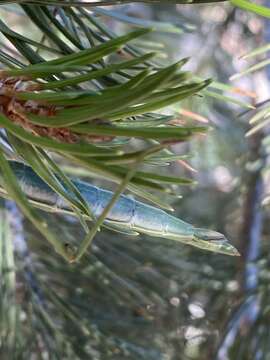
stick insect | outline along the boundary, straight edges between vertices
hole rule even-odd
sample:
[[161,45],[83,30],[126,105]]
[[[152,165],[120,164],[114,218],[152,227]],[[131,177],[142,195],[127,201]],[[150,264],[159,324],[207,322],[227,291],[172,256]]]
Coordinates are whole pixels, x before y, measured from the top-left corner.
[[[136,235],[143,233],[152,236],[174,240],[206,250],[229,255],[235,256],[239,255],[238,251],[230,244],[223,234],[210,230],[198,228],[171,215],[160,209],[136,200],[122,194],[109,213],[103,225],[105,225],[113,230],[124,233],[128,235]],[[15,161],[8,161],[11,167],[23,192],[36,206],[54,211],[66,213],[72,211],[69,205],[62,197],[55,192],[28,166],[22,163]],[[71,181],[77,188],[87,203],[93,215],[97,217],[101,214],[113,195],[111,191],[102,189],[85,182],[76,179]]]

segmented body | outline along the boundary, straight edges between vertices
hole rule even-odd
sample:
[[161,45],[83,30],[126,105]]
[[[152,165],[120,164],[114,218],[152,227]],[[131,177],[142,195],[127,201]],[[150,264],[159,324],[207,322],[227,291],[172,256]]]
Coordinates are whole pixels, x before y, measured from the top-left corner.
[[[201,248],[208,250],[231,255],[238,255],[237,249],[231,246],[223,235],[217,232],[210,230],[197,228],[157,208],[133,199],[122,194],[109,213],[106,219],[106,223],[116,230],[121,230],[128,233],[145,233],[154,236],[175,240]],[[11,166],[24,193],[31,199],[61,210],[70,210],[70,207],[65,200],[52,190],[30,167],[15,161],[10,161]],[[101,214],[113,195],[111,191],[105,190],[92,185],[88,183],[77,180],[71,180],[88,204],[92,213],[97,217]]]

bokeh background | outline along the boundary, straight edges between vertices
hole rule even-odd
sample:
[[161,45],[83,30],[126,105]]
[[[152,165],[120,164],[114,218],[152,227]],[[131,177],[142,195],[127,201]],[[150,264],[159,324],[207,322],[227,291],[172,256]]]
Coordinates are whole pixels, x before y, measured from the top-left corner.
[[[269,209],[261,203],[269,187],[267,168],[269,161],[263,140],[267,133],[267,127],[249,137],[244,136],[250,130],[249,119],[257,112],[222,98],[195,97],[174,107],[185,118],[190,110],[210,122],[211,128],[206,137],[197,137],[187,144],[175,145],[172,149],[177,153],[189,154],[188,158],[160,169],[161,172],[194,178],[197,182],[196,186],[175,189],[182,198],[169,198],[177,216],[200,227],[212,228],[224,233],[243,255],[237,258],[209,253],[170,241],[142,236],[134,238],[104,230],[96,236],[92,250],[78,265],[68,265],[56,255],[29,223],[22,218],[14,203],[2,201],[1,229],[10,224],[9,240],[15,243],[15,256],[8,256],[7,267],[13,271],[2,271],[2,277],[16,284],[14,293],[1,299],[1,359],[78,359],[213,360],[265,360],[270,359],[269,302],[268,290],[269,270]],[[215,5],[126,5],[112,8],[130,18],[124,21],[99,13],[105,24],[119,34],[139,24],[166,24],[149,37],[149,46],[161,51],[161,61],[166,63],[184,57],[191,57],[185,69],[190,69],[200,77],[208,77],[232,86],[227,96],[252,104],[263,103],[269,99],[269,74],[267,67],[234,80],[229,79],[251,65],[253,60],[242,60],[242,56],[268,41],[269,24],[261,18],[222,3]],[[83,236],[80,226],[73,218],[43,213],[53,229],[70,243]],[[0,7],[0,17],[13,28],[39,41],[40,35],[23,15],[10,6]],[[7,317],[16,319],[17,333],[12,335],[5,326]],[[9,248],[2,235],[1,248],[8,254]],[[12,354],[7,350],[16,337],[16,344]],[[99,185],[110,188],[110,183],[95,181]],[[4,38],[0,38],[1,45],[6,46]]]

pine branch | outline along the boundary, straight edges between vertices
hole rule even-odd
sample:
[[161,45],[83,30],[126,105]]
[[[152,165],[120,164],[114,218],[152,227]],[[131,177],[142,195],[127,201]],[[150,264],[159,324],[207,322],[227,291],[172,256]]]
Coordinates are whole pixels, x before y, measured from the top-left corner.
[[165,3],[169,5],[172,4],[198,4],[209,3],[224,2],[228,0],[135,0],[137,1],[131,0],[110,0],[90,1],[92,2],[87,1],[83,1],[63,0],[59,1],[51,0],[11,0],[1,0],[0,4],[11,3],[27,4],[46,5],[66,7],[75,6],[73,7],[79,6],[91,8],[97,6],[108,6],[125,4],[134,2],[141,3],[147,3],[152,4]]

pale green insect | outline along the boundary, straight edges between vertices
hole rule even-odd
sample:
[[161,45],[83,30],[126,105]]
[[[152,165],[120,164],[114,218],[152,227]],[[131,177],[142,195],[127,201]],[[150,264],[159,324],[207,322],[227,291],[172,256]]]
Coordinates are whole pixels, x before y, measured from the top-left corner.
[[[202,249],[234,256],[239,255],[238,251],[234,248],[222,234],[215,231],[205,229],[197,228],[169,214],[162,210],[133,199],[122,194],[109,213],[106,219],[105,224],[112,229],[131,235],[138,235],[138,233],[144,233],[152,236],[170,239],[194,246]],[[66,212],[71,210],[69,204],[60,196],[55,192],[29,167],[21,163],[14,161],[9,162],[23,191],[37,206],[46,207],[59,212]],[[99,188],[88,183],[77,180],[72,180],[72,182],[77,188],[87,203],[92,213],[97,217],[100,215],[112,197],[112,192]]]

